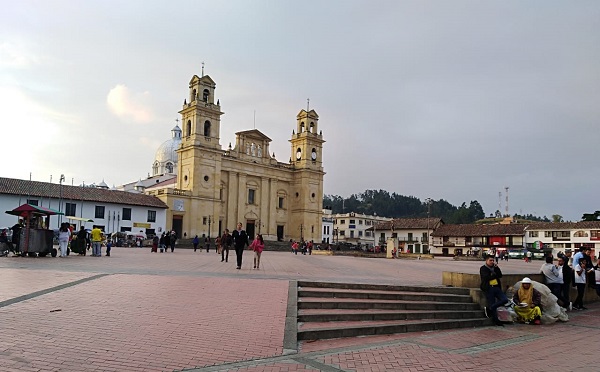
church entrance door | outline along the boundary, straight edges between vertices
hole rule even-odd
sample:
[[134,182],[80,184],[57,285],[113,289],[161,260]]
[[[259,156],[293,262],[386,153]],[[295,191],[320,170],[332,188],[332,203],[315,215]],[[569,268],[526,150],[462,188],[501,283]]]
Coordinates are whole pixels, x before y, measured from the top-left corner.
[[253,220],[248,220],[246,226],[246,232],[250,240],[253,240],[255,235],[255,221]]
[[172,229],[176,232],[178,239],[182,238],[183,237],[182,233],[183,217],[183,216],[178,215],[174,215],[172,221]]
[[277,240],[279,241],[283,241],[284,239],[284,226],[282,225],[277,225]]

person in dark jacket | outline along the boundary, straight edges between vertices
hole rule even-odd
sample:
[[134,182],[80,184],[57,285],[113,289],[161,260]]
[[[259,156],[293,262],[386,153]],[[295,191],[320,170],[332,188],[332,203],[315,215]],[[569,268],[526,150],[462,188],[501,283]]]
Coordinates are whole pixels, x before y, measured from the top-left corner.
[[560,254],[558,260],[558,264],[562,271],[563,282],[562,289],[562,295],[565,300],[568,301],[569,306],[569,310],[572,310],[572,304],[570,301],[570,294],[573,277],[573,270],[569,264],[569,259],[573,253],[569,250],[566,250],[565,254]]
[[501,281],[502,273],[495,261],[493,254],[486,257],[485,264],[480,269],[481,286],[480,287],[482,291],[486,294],[487,306],[483,309],[487,318],[491,317],[496,325],[500,326],[504,325],[499,320],[497,316],[497,308],[507,303],[508,299],[502,290]]
[[229,250],[233,243],[232,237],[228,229],[225,229],[221,238],[221,242],[222,246],[221,253],[222,258],[221,262],[226,261],[224,262],[228,262],[228,260]]
[[236,269],[241,269],[242,263],[242,258],[244,247],[249,245],[247,233],[242,229],[242,224],[240,221],[237,225],[237,229],[233,231],[232,236],[233,241],[235,248],[237,259],[237,265]]

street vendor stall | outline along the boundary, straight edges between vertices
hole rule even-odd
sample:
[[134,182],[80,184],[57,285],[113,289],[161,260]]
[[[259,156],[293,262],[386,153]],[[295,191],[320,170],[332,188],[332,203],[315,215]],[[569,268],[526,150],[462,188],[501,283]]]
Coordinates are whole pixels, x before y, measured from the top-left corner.
[[86,255],[86,250],[88,246],[89,240],[89,233],[85,225],[88,222],[95,222],[91,219],[71,216],[64,217],[72,222],[80,222],[80,228],[74,231],[72,239],[70,243],[70,251],[71,251],[80,255]]
[[57,250],[53,246],[54,234],[53,230],[49,229],[50,223],[50,216],[64,213],[55,210],[29,204],[24,204],[10,211],[5,212],[22,218],[24,225],[21,231],[19,247],[22,255],[35,256],[45,257],[49,252],[54,258],[57,254]]

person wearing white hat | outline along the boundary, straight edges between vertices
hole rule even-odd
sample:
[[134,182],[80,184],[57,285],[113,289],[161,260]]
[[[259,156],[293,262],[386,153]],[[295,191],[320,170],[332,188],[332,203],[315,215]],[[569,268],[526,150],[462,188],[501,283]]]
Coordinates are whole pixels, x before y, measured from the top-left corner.
[[541,293],[534,288],[533,288],[531,279],[527,277],[524,277],[519,288],[515,293],[512,300],[518,305],[514,308],[519,320],[527,324],[532,323],[536,325],[541,325]]

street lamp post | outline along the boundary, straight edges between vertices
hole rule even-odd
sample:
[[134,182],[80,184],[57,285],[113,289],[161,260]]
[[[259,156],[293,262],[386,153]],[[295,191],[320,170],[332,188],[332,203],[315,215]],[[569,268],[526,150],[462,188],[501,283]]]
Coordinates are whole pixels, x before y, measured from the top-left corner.
[[430,208],[432,200],[431,198],[427,198],[426,200],[427,204],[427,238],[428,254],[430,251]]
[[208,216],[208,238],[210,242],[211,223],[211,216]]
[[[62,182],[65,181],[65,177],[64,174],[61,174],[59,181],[59,212],[63,211],[62,210]],[[59,214],[58,219],[58,227],[60,227],[60,225],[62,222],[62,215]]]

